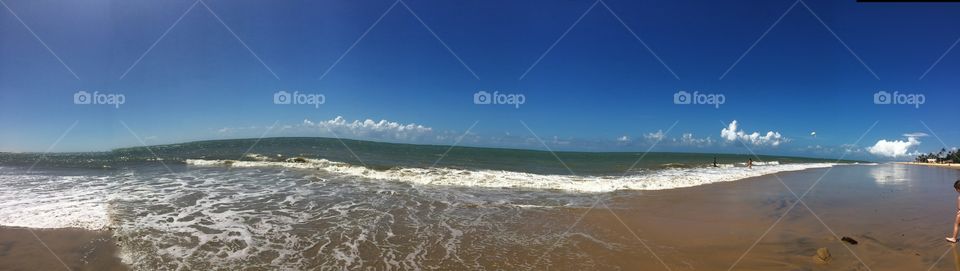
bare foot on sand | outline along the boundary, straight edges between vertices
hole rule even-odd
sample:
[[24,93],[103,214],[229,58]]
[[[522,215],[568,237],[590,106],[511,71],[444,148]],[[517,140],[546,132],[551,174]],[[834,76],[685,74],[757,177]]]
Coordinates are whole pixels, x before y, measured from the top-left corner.
[[945,238],[947,242],[953,243],[957,243],[957,239],[956,238],[952,238],[949,237]]

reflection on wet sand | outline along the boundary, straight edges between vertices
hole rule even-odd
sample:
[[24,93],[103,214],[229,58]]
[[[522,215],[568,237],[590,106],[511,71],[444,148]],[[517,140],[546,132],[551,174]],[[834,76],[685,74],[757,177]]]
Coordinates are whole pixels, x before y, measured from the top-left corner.
[[899,164],[887,164],[875,166],[870,168],[869,173],[875,182],[880,185],[909,185],[910,178],[908,178],[910,167]]
[[954,266],[956,271],[960,271],[960,251],[959,253],[955,245],[952,245],[950,249],[951,250],[952,250],[954,258]]

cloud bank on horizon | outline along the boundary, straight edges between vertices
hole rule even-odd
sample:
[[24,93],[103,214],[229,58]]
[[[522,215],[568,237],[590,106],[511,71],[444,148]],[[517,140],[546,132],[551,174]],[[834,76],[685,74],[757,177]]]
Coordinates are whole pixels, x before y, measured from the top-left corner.
[[354,138],[366,138],[390,140],[405,141],[416,141],[422,137],[427,136],[433,132],[433,128],[413,123],[404,124],[386,120],[375,121],[371,119],[367,119],[363,121],[357,120],[349,122],[342,116],[338,116],[333,119],[319,122],[314,122],[307,119],[303,121],[302,125],[306,127],[322,127],[328,129],[332,133],[340,137],[344,136]]

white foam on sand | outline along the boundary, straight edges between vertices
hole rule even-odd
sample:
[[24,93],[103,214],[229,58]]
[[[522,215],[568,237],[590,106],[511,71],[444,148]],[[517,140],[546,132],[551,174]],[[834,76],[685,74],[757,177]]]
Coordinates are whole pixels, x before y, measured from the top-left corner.
[[106,228],[109,222],[106,194],[102,186],[89,184],[100,180],[92,177],[72,176],[3,175],[0,178],[5,185],[0,186],[0,225],[5,226],[37,228],[79,228],[93,230],[98,230]]
[[495,170],[472,170],[445,168],[395,168],[387,170],[375,170],[364,167],[322,159],[292,158],[285,161],[270,162],[263,161],[209,160],[187,159],[186,164],[193,166],[267,167],[278,167],[319,170],[335,174],[380,180],[396,181],[427,185],[437,185],[490,188],[521,188],[559,190],[592,193],[622,190],[659,190],[689,187],[713,183],[733,181],[781,172],[830,167],[838,164],[832,163],[809,163],[781,164],[775,161],[762,163],[756,162],[752,168],[729,166],[721,167],[677,168],[650,170],[641,173],[623,176],[585,176],[540,174]]

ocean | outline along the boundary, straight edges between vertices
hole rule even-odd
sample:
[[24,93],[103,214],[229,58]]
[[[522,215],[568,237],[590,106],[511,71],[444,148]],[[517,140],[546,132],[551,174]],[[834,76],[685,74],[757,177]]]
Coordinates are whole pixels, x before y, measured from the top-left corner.
[[[94,230],[111,229],[121,247],[121,261],[135,269],[355,269],[359,268],[390,269],[512,269],[532,267],[537,253],[523,252],[525,247],[549,247],[568,231],[565,210],[589,206],[597,200],[624,192],[672,189],[739,180],[775,173],[852,164],[857,162],[790,157],[681,153],[589,153],[399,144],[324,138],[268,138],[207,141],[86,153],[2,153],[0,161],[0,225],[35,228],[80,228]],[[595,240],[599,246],[615,250],[619,245]],[[749,157],[756,160],[752,169],[745,166]]]

